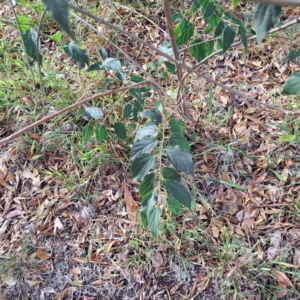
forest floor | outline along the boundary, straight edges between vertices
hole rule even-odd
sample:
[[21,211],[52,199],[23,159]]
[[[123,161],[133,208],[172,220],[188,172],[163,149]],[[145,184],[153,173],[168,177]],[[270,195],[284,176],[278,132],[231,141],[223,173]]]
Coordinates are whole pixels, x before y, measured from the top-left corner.
[[[128,218],[128,203],[138,208],[141,199],[138,193],[139,183],[133,181],[128,168],[128,155],[135,131],[128,120],[128,128],[132,128],[126,144],[113,135],[113,121],[121,118],[124,105],[132,98],[126,93],[92,101],[94,105],[111,114],[106,120],[111,135],[106,142],[99,144],[92,140],[82,145],[82,130],[86,122],[75,110],[62,115],[0,147],[0,298],[5,299],[225,299],[300,299],[300,191],[299,117],[287,115],[241,99],[197,77],[189,76],[186,81],[191,112],[197,122],[186,126],[195,168],[195,176],[185,183],[193,198],[192,210],[185,210],[178,216],[166,212],[160,221],[158,238],[154,239],[148,230]],[[300,110],[299,98],[280,95],[284,84],[291,73],[300,69],[296,62],[284,59],[292,48],[299,48],[298,26],[273,33],[258,46],[254,39],[249,42],[249,54],[245,54],[242,46],[236,46],[223,56],[217,54],[199,69],[202,73],[263,102],[292,111]],[[0,5],[0,116],[0,139],[4,138],[42,117],[40,87],[34,90],[21,48],[18,31],[10,24],[15,19],[7,2]],[[69,40],[65,36],[59,44],[48,38],[57,31],[57,26],[47,15],[42,30],[43,73],[46,96],[45,110],[47,114],[100,91],[104,78],[84,71],[79,72],[75,63],[63,53],[62,45]],[[156,47],[168,39],[162,6],[153,1],[146,7],[141,2],[125,4],[101,0],[101,11],[92,1],[87,6],[92,12],[141,37]],[[99,25],[97,29],[137,61],[140,66],[152,74],[171,96],[176,84],[176,77],[165,78],[160,75],[163,67],[154,66],[159,56],[126,37]],[[105,47],[112,56],[119,52],[109,43],[83,24],[73,19],[71,23],[75,33],[84,43],[91,58],[97,58],[99,46]],[[34,1],[23,9],[16,7],[17,14],[24,17],[24,24],[36,28],[43,7],[40,2]],[[285,21],[297,18],[299,11],[295,9],[284,9],[283,16]],[[152,107],[154,101],[165,100],[152,90],[146,106]],[[184,122],[181,116],[166,99],[165,106],[173,112],[172,117]],[[188,8],[188,2],[172,4],[183,12]],[[252,10],[250,6],[230,10],[240,18],[242,9]],[[121,53],[119,57],[126,69],[131,65]],[[200,18],[195,21],[200,32],[205,25]],[[127,74],[140,74],[138,70],[132,65]],[[37,64],[31,64],[38,83]]]

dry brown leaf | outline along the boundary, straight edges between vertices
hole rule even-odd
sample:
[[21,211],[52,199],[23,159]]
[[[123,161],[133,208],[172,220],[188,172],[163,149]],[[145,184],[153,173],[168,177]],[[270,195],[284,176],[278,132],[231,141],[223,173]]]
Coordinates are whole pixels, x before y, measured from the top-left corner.
[[229,175],[224,172],[221,172],[221,175],[222,179],[226,181],[227,182],[233,183],[232,182],[232,181]]
[[72,259],[80,263],[86,263],[87,261],[87,259],[83,257],[76,257]]
[[70,283],[74,286],[82,286],[83,285],[82,281],[76,280],[75,280]]
[[26,169],[20,174],[25,178],[30,179],[32,180],[32,184],[37,187],[40,187],[41,181],[40,183],[40,178],[38,174],[38,171],[34,169],[35,170],[34,173],[30,172],[30,171]]
[[46,260],[50,258],[51,256],[51,254],[49,254],[40,249],[38,249],[35,253],[35,254],[38,258],[42,260]]
[[279,282],[277,286],[279,288],[276,291],[277,296],[280,298],[282,298],[286,296],[288,292],[287,287],[285,284]]
[[123,183],[124,198],[126,205],[126,210],[128,214],[128,219],[133,222],[136,222],[138,209],[139,209],[138,205],[133,198],[133,197],[131,193],[125,184]]
[[81,274],[81,270],[78,268],[72,268],[72,272],[73,274],[77,274],[77,275]]
[[273,275],[277,280],[279,282],[285,285],[286,286],[293,287],[293,285],[289,278],[282,272],[278,270],[274,269],[273,269],[272,273]]
[[161,252],[156,251],[153,256],[152,260],[152,264],[154,268],[158,268],[162,266],[163,264],[163,258],[161,254],[159,253]]
[[62,230],[64,230],[64,226],[63,225],[57,216],[54,221],[54,234],[56,234],[57,230],[57,229]]

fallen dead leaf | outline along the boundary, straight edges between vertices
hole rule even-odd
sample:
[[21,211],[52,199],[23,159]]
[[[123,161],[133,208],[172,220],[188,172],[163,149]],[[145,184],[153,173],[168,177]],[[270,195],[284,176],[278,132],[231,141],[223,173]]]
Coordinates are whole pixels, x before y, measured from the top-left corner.
[[35,253],[38,258],[42,260],[46,260],[50,258],[51,256],[51,254],[49,254],[40,249],[38,249]]
[[274,268],[272,273],[273,275],[277,280],[277,281],[285,285],[286,286],[293,287],[293,285],[289,278],[282,272],[278,270],[275,269]]
[[163,258],[161,254],[159,253],[161,252],[156,251],[153,256],[152,260],[152,264],[154,268],[158,268],[162,266],[163,264]]
[[138,205],[133,198],[132,194],[131,193],[125,184],[123,182],[124,199],[126,204],[126,208],[128,215],[128,219],[133,222],[136,222],[138,209],[139,209]]

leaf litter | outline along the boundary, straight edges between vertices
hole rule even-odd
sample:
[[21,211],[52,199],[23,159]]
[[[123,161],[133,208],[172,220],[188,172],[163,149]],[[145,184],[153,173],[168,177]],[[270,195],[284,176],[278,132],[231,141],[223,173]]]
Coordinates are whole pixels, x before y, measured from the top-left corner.
[[[32,299],[76,299],[80,298],[91,299],[219,299],[223,297],[236,300],[241,294],[248,299],[267,299],[273,295],[295,299],[299,296],[300,237],[299,222],[300,205],[297,195],[300,187],[298,146],[297,142],[283,143],[279,138],[286,135],[285,120],[279,113],[261,109],[215,88],[212,111],[215,116],[208,120],[209,110],[206,100],[209,86],[203,82],[201,89],[198,81],[192,78],[188,81],[191,91],[190,100],[201,103],[193,106],[193,114],[199,121],[192,130],[198,134],[197,141],[192,147],[195,166],[195,177],[193,182],[197,197],[196,210],[185,211],[184,215],[174,216],[164,224],[157,240],[152,240],[149,233],[138,226],[136,218],[139,209],[138,186],[123,168],[110,161],[97,168],[88,168],[81,173],[70,150],[52,150],[32,155],[23,141],[1,148],[0,163],[0,240],[1,274],[0,279],[1,289],[6,290],[7,300],[28,296]],[[270,43],[249,48],[248,62],[244,60],[242,52],[237,47],[232,53],[211,59],[208,67],[202,66],[200,70],[233,87],[239,86],[242,91],[267,103],[280,96],[277,84],[286,81],[290,69],[297,70],[297,66],[291,62],[289,66],[278,63],[291,46],[274,39]],[[129,30],[145,30],[151,43],[156,46],[164,42],[167,36],[159,32],[157,27],[141,19],[136,19],[123,8],[118,8],[117,13],[126,17],[122,26]],[[117,42],[132,56],[141,49],[138,43],[120,35]],[[136,59],[142,66],[159,58],[147,50]],[[22,116],[20,125],[26,125],[25,109],[21,108],[14,111]],[[5,125],[1,131],[1,136],[9,135],[15,128]],[[289,97],[281,96],[281,105],[289,107]],[[149,13],[149,17],[159,14],[161,9],[154,7]],[[69,181],[69,175],[76,172],[80,175]],[[74,80],[74,88],[80,90],[80,84]],[[118,150],[118,157],[123,158],[122,150]],[[33,133],[30,138],[40,140]],[[112,13],[105,9],[103,13]],[[48,53],[54,49],[47,48]]]

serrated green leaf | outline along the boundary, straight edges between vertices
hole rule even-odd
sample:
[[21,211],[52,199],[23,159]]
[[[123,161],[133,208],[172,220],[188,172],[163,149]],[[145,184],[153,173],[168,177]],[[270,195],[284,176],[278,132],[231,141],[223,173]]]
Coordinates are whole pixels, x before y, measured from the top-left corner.
[[147,216],[148,222],[148,223],[150,230],[151,234],[156,238],[157,237],[158,229],[158,225],[160,217],[162,213],[161,209],[158,207],[153,207],[149,212]]
[[172,46],[170,41],[166,41],[168,42],[165,42],[159,45],[160,50],[164,52],[164,53],[168,55],[173,56],[173,51]]
[[248,52],[248,42],[246,34],[246,30],[241,26],[239,26],[239,35],[240,33],[242,43],[245,49],[245,53],[247,54]]
[[176,198],[172,197],[167,197],[166,200],[168,207],[168,209],[176,215],[179,215],[181,211],[182,210],[179,202]]
[[172,22],[176,22],[181,20],[183,17],[181,13],[177,12],[177,13],[172,14],[171,19],[172,17]]
[[210,26],[206,27],[204,30],[204,34],[209,34],[212,30],[214,27]]
[[42,65],[42,58],[41,54],[37,52],[37,32],[33,30],[25,30],[27,31],[23,34],[23,38],[25,46],[26,51],[28,55],[36,61],[38,60],[38,56],[36,55],[39,55],[39,64]]
[[84,66],[89,64],[89,59],[86,50],[83,49],[79,47],[76,43],[72,41],[71,43],[63,45],[65,46],[63,47],[66,54],[73,59],[78,63],[79,69],[86,67]]
[[148,136],[153,136],[157,135],[157,126],[154,124],[147,124],[145,125],[139,129],[136,135],[135,140],[136,141],[143,138],[143,137]]
[[177,74],[176,72],[176,68],[175,64],[171,63],[167,61],[164,61],[164,63],[166,67],[169,72],[176,75]]
[[206,57],[208,56],[213,52],[214,48],[214,43],[213,41],[209,41],[205,43],[206,51]]
[[215,32],[214,36],[215,38],[222,34],[226,26],[226,24],[222,21],[220,21],[217,26]]
[[132,75],[134,76],[130,76],[130,81],[137,83],[142,82],[146,81],[145,80],[143,77],[136,75]]
[[175,170],[171,168],[165,167],[162,172],[163,177],[166,181],[168,179],[170,180],[179,182],[181,181],[181,177],[179,173]]
[[213,15],[216,11],[216,6],[211,2],[206,2],[202,7],[203,18],[206,19],[207,19]]
[[186,173],[192,174],[193,176],[194,172],[194,167],[191,154],[186,150],[183,148],[179,146],[169,146],[166,151],[166,155],[168,159],[172,164],[175,168],[176,170],[180,170]]
[[190,52],[194,58],[195,57],[199,62],[207,56],[206,52],[206,48],[205,43],[201,38],[196,38],[196,39],[192,41],[190,48],[189,47]]
[[124,108],[123,113],[123,117],[127,119],[131,118],[133,114],[132,106],[131,104],[127,104]]
[[245,26],[243,22],[239,19],[237,18],[228,11],[225,11],[224,14],[227,18],[237,25],[241,26],[245,28]]
[[222,41],[221,39],[218,39],[216,45],[218,50],[221,50],[223,48]]
[[279,141],[288,142],[294,141],[296,138],[296,136],[294,135],[281,135],[283,136],[279,136],[278,139]]
[[223,36],[222,44],[223,46],[223,52],[225,53],[231,46],[234,41],[235,35],[235,29],[233,27],[229,26],[227,26],[224,31]]
[[141,104],[143,101],[143,100],[140,87],[137,87],[129,90],[129,94],[136,98]]
[[107,131],[105,127],[106,126],[100,126],[99,124],[97,125],[96,125],[95,129],[96,139],[98,143],[100,143],[106,140],[107,138]]
[[152,88],[148,86],[144,86],[140,88],[141,92],[144,93],[149,92],[151,89]]
[[106,77],[102,83],[101,88],[100,92],[101,91],[102,92],[107,90],[108,87],[111,82],[110,78],[108,76],[107,79]]
[[155,173],[148,173],[144,178],[139,187],[139,193],[141,197],[145,196],[148,193],[153,190],[154,190],[155,186]]
[[71,31],[69,26],[68,9],[68,1],[66,0],[42,0],[42,1],[54,19],[62,28],[68,35],[72,40],[76,41],[75,37]]
[[125,125],[121,122],[116,122],[114,125],[114,129],[116,134],[118,138],[124,141],[125,139],[126,141],[127,134]]
[[158,196],[156,191],[154,190],[153,190],[149,192],[144,196],[143,197],[141,203],[141,207],[140,212],[141,216],[141,220],[144,227],[147,227],[148,223],[148,213],[154,206],[157,202]]
[[153,156],[149,154],[143,154],[139,156],[134,160],[133,161],[131,167],[131,173],[134,178],[134,180],[138,181],[143,179],[148,172],[154,167],[156,162]]
[[201,6],[204,2],[204,0],[194,0],[192,6],[190,10],[191,13],[195,13]]
[[122,71],[122,67],[120,61],[114,58],[107,58],[103,61],[102,68],[104,67],[110,70],[117,71]]
[[145,118],[149,118],[151,122],[155,124],[155,125],[159,125],[162,121],[162,116],[160,112],[156,110],[146,110],[141,113],[141,116]]
[[177,133],[183,134],[183,127],[181,123],[182,122],[180,122],[175,119],[170,119],[169,122],[169,124],[171,128],[170,128],[172,133],[178,132]]
[[155,108],[161,113],[163,113],[163,106],[162,101],[155,101],[154,104]]
[[102,58],[103,61],[108,58],[108,54],[106,49],[102,47],[101,46],[98,50],[99,53],[101,58]]
[[100,62],[96,62],[98,63],[95,63],[89,66],[89,68],[87,70],[88,72],[102,70],[102,63]]
[[137,140],[133,145],[130,154],[130,160],[132,160],[144,153],[151,153],[153,149],[155,149],[157,145],[157,142],[155,138],[151,136],[146,136],[141,139]]
[[176,42],[178,45],[182,45],[186,43],[192,37],[194,33],[194,25],[188,20],[184,18],[185,19],[182,19],[180,23],[176,26],[174,30]]
[[299,57],[300,53],[297,49],[292,49],[285,58],[287,60],[291,61]]
[[83,131],[82,142],[84,145],[88,140],[91,135],[92,131],[92,129],[90,125],[88,124],[87,124],[83,127]]
[[189,208],[191,208],[191,197],[190,195],[184,186],[180,183],[175,181],[167,180],[166,179],[166,183],[167,191],[183,205]]
[[182,134],[178,133],[174,133],[170,136],[169,143],[171,145],[177,145],[185,149],[189,152],[190,150],[189,144],[185,137]]
[[127,83],[126,82],[126,77],[124,73],[122,72],[117,71],[115,75],[116,75],[117,79],[123,84]]
[[86,107],[82,110],[84,111],[92,117],[90,118],[96,119],[94,120],[102,119],[103,117],[103,112],[97,107]]
[[256,31],[258,44],[260,44],[263,38],[267,35],[269,31],[276,23],[277,22],[281,12],[281,7],[272,5],[268,5],[259,3],[255,3],[254,8],[254,26]]
[[60,41],[61,43],[62,35],[61,31],[57,31],[55,34],[51,35],[51,39],[59,43]]
[[288,79],[285,84],[283,89],[282,94],[291,95],[300,95],[300,73],[292,73],[294,74],[290,77]]

